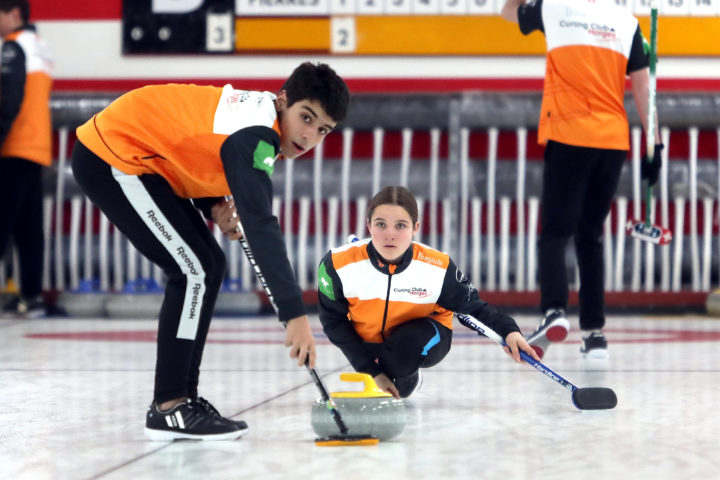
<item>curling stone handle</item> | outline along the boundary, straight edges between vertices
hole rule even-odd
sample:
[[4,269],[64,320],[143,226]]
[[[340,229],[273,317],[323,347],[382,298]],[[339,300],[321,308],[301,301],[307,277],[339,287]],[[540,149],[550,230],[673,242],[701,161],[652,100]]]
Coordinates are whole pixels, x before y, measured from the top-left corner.
[[344,372],[340,374],[340,380],[350,382],[363,382],[363,390],[360,392],[337,392],[333,393],[333,397],[373,398],[382,397],[391,397],[391,394],[381,389],[376,383],[373,377],[369,374],[356,372]]

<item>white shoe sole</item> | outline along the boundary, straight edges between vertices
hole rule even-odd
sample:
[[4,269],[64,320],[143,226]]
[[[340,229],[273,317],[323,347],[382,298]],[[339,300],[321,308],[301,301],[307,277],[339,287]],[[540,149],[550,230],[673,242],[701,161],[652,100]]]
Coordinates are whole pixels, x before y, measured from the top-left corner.
[[235,440],[245,435],[248,431],[248,429],[240,430],[221,434],[201,435],[191,434],[167,430],[152,429],[145,427],[145,435],[153,441],[171,441],[183,439],[211,441],[228,441]]
[[607,350],[608,349],[594,349],[582,354],[585,359],[590,360],[608,360],[609,356]]
[[564,318],[559,318],[550,323],[550,324],[541,335],[534,335],[528,338],[528,343],[533,344],[537,342],[538,343],[545,341],[553,343],[563,342],[566,338],[570,327],[568,320]]
[[547,328],[542,335],[537,335],[529,337],[527,341],[529,345],[533,348],[541,359],[545,356],[544,355],[551,343],[558,343],[564,341],[567,337],[570,326],[567,319],[562,317],[554,320]]
[[609,356],[606,349],[594,349],[586,354],[582,354],[583,361],[585,370],[592,371],[601,371],[609,369],[610,361]]

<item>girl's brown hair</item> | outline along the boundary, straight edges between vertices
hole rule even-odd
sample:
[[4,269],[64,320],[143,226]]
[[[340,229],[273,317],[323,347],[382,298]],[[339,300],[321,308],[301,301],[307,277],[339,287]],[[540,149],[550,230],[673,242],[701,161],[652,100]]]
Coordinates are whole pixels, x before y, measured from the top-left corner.
[[374,211],[378,206],[387,204],[400,206],[405,209],[411,218],[413,226],[418,222],[418,209],[416,200],[412,192],[408,189],[402,186],[387,186],[382,189],[376,194],[372,198],[369,203],[367,209],[367,220],[370,221]]

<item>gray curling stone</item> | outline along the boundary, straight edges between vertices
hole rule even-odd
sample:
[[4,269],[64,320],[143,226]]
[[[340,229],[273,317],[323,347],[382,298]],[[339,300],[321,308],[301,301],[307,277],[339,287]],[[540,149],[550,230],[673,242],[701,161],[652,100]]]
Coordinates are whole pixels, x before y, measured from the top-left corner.
[[109,296],[105,306],[108,318],[155,318],[159,315],[164,295],[163,293],[117,293]]
[[64,292],[59,295],[56,306],[60,311],[64,311],[67,315],[75,317],[103,317],[106,315],[105,306],[107,299],[107,295],[103,293],[91,292],[70,291]]
[[258,315],[262,309],[262,303],[259,296],[255,292],[239,291],[236,292],[224,291],[219,293],[216,303],[214,314],[219,315]]
[[[346,391],[334,392],[330,395],[346,426],[350,435],[372,435],[383,441],[391,439],[399,435],[404,429],[407,422],[405,406],[402,400],[396,399],[390,394],[380,389],[370,375],[359,373],[350,373],[346,372],[339,375],[342,381],[361,382],[365,385],[363,391]],[[319,437],[335,436],[340,435],[339,429],[325,403],[320,398],[312,405],[311,418],[312,428]]]
[[720,289],[716,289],[708,294],[706,301],[706,309],[707,313],[711,316],[720,316]]

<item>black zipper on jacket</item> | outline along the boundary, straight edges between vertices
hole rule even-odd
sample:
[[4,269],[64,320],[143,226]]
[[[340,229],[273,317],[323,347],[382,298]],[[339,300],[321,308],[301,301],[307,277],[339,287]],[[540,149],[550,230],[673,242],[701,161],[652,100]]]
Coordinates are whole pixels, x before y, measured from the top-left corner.
[[393,274],[389,272],[389,265],[388,268],[388,282],[384,312],[383,317],[381,331],[381,337],[384,343],[385,340],[384,331],[388,312],[389,304],[389,300],[391,283],[391,279]]

